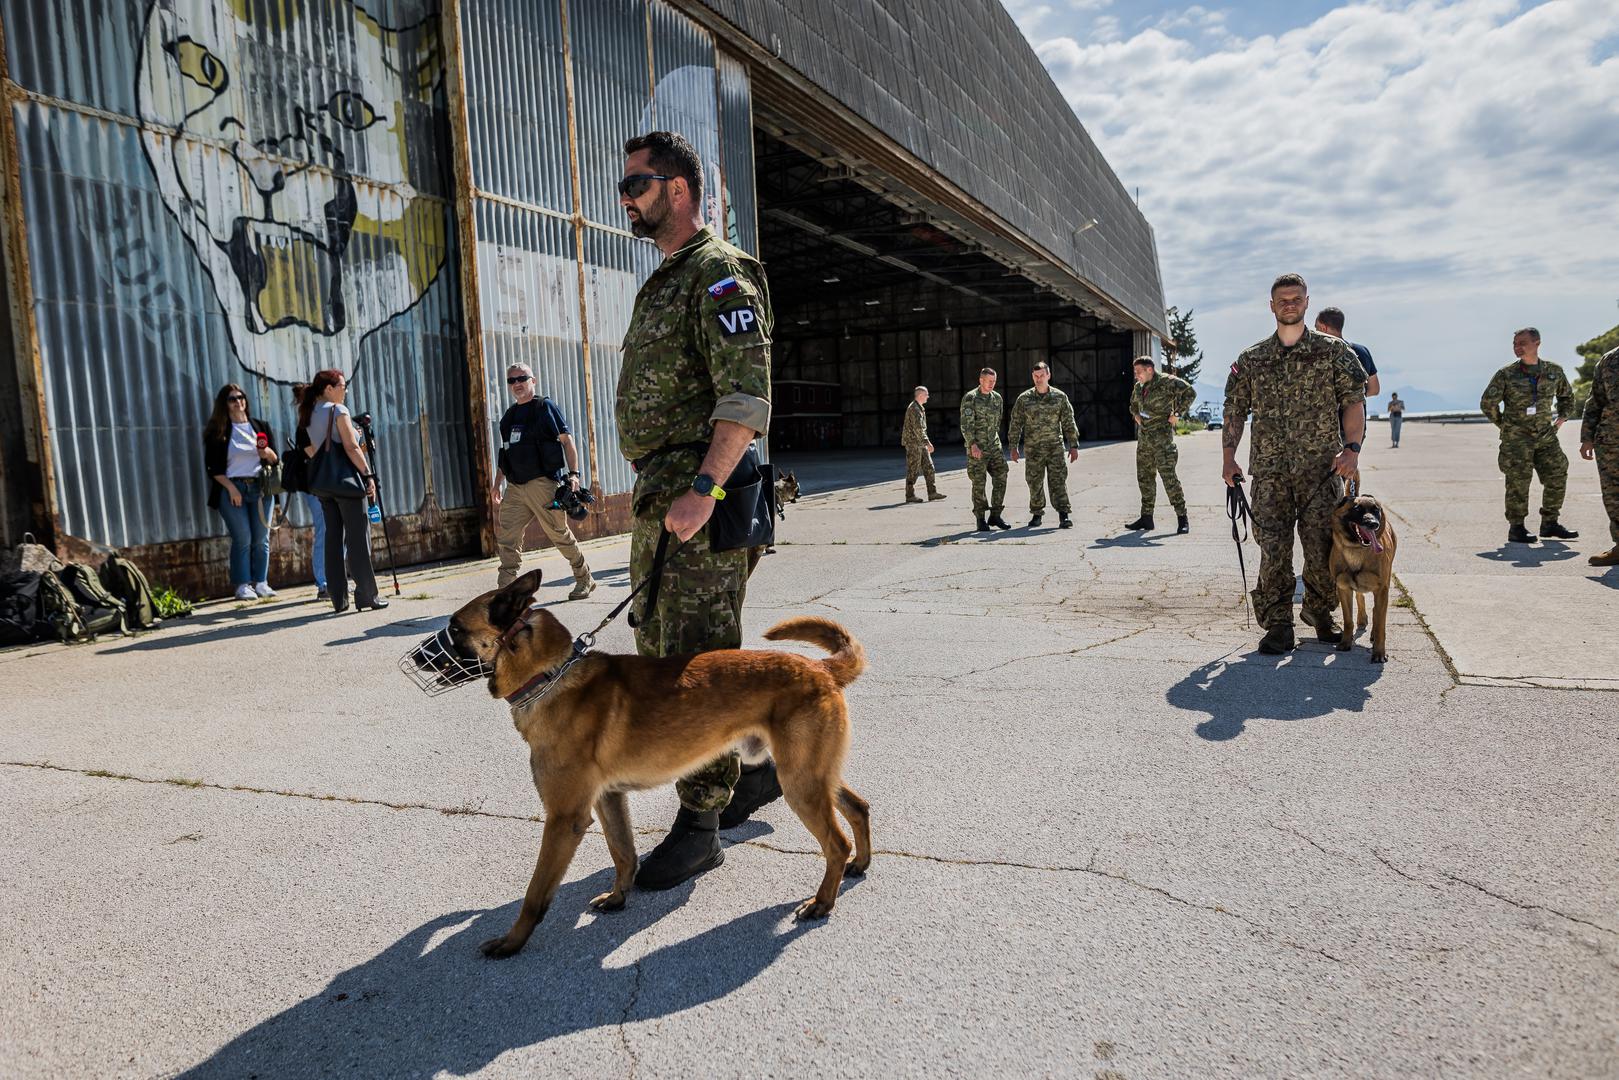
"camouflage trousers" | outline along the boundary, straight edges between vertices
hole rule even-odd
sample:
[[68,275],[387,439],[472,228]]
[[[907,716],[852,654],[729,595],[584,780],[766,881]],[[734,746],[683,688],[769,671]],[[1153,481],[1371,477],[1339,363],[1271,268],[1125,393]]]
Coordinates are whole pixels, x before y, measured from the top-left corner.
[[1594,449],[1604,507],[1608,517],[1610,534],[1616,545],[1619,545],[1619,439],[1604,443],[1598,443]]
[[1067,489],[1068,463],[1065,449],[1060,442],[1056,444],[1030,446],[1024,454],[1026,482],[1029,490],[1030,514],[1041,514],[1044,508],[1049,487],[1050,500],[1055,510],[1064,516],[1072,512]]
[[931,457],[927,452],[925,447],[907,447],[905,448],[906,458],[906,481],[905,490],[907,499],[914,496],[917,478],[925,478],[926,489],[930,496],[937,492],[934,468]]
[[1542,485],[1541,517],[1545,521],[1556,521],[1564,503],[1569,462],[1558,440],[1555,428],[1540,432],[1505,426],[1502,433],[1497,465],[1505,477],[1505,517],[1510,522],[1522,522],[1528,514],[1531,476],[1538,476]]
[[[705,525],[677,554],[672,554],[678,542],[672,538],[659,587],[656,610],[646,611],[644,593],[630,606],[640,619],[635,631],[637,651],[642,656],[659,657],[741,647],[741,615],[750,560],[747,549],[715,554],[710,550],[709,531]],[[722,809],[729,803],[740,773],[740,755],[733,750],[675,782],[681,805],[695,812]],[[632,589],[650,576],[664,518],[673,498],[655,498],[646,512],[635,516],[631,539],[630,582]]]
[[[1008,465],[1001,446],[997,445],[992,448],[984,448],[981,458],[975,459],[968,453],[966,466],[971,486],[973,511],[975,515],[1000,514],[1004,507],[1008,470]],[[986,476],[994,479],[990,496],[986,500]]]
[[1136,465],[1142,516],[1151,516],[1155,507],[1157,486],[1160,476],[1170,504],[1178,515],[1184,516],[1186,512],[1185,496],[1177,474],[1178,452],[1172,432],[1167,428],[1161,430],[1141,428],[1137,433]]
[[1292,472],[1268,472],[1255,475],[1251,499],[1254,535],[1261,552],[1256,584],[1251,593],[1256,620],[1265,628],[1293,624],[1292,599],[1296,582],[1293,566],[1294,531],[1303,549],[1304,613],[1312,617],[1331,616],[1337,605],[1336,589],[1329,570],[1333,510],[1343,492],[1343,480],[1334,474],[1328,479],[1329,459],[1314,467]]

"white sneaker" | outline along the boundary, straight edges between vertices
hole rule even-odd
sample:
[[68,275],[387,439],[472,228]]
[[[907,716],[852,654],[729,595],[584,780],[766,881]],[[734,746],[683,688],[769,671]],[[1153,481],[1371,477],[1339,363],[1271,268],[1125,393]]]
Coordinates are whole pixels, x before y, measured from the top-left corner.
[[278,595],[268,584],[265,580],[257,583],[253,586],[253,590],[258,598],[269,598]]
[[257,594],[252,585],[246,584],[240,584],[235,591],[235,599],[238,601],[253,601],[257,599]]

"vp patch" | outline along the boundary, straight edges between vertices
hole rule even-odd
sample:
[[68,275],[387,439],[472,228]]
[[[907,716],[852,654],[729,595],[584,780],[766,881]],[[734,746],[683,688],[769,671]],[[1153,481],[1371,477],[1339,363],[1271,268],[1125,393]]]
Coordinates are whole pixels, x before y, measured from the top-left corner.
[[717,300],[739,291],[740,286],[734,276],[729,276],[709,286],[708,291],[711,297]]
[[730,311],[717,313],[717,318],[723,335],[728,337],[739,334],[755,332],[759,329],[758,316],[750,306],[743,306]]

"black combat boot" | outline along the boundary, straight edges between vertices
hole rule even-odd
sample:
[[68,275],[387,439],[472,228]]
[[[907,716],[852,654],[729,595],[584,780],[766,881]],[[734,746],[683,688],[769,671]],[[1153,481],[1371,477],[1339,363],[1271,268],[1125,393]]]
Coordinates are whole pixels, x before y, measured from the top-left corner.
[[719,828],[730,829],[742,824],[757,810],[781,797],[782,791],[773,761],[766,761],[756,766],[743,767],[730,803],[719,815]]
[[1177,520],[1177,534],[1189,534],[1190,530],[1188,516],[1183,513],[1178,515]]
[[1040,527],[1043,521],[1043,514],[1039,513],[1034,513],[1031,517],[1028,527],[1032,529]]
[[1073,527],[1073,523],[1070,514],[1066,512],[1059,512],[1059,529],[1068,529]]
[[1258,652],[1269,655],[1281,655],[1291,651],[1295,648],[1295,638],[1293,626],[1287,623],[1269,628],[1259,644]]
[[1003,530],[1009,530],[1014,527],[1005,521],[999,512],[994,512],[986,519],[990,525]]
[[682,806],[668,835],[641,860],[635,879],[636,887],[653,891],[669,889],[700,873],[721,865],[725,858],[718,839],[719,810],[696,812]]
[[1153,517],[1149,514],[1144,514],[1124,527],[1128,530],[1137,531],[1147,531],[1152,530],[1155,526]]
[[1536,542],[1537,536],[1528,532],[1522,521],[1517,521],[1510,524],[1507,543],[1522,543],[1527,544]]
[[1542,539],[1551,538],[1568,540],[1578,538],[1579,532],[1570,530],[1563,526],[1555,519],[1547,519],[1543,518],[1540,529],[1539,535]]
[[976,523],[975,532],[983,532],[988,531],[989,527],[987,524],[984,516],[980,514],[976,516]]
[[1324,642],[1338,642],[1342,635],[1342,629],[1336,622],[1331,611],[1318,614],[1301,609],[1300,616],[1302,622],[1315,628],[1317,640]]

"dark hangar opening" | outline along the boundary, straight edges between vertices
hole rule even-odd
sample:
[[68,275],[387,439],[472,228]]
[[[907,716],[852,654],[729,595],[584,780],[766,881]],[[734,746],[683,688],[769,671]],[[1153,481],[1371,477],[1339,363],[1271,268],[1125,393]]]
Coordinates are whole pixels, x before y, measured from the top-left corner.
[[930,388],[930,432],[936,445],[959,444],[958,404],[985,366],[995,368],[1007,404],[1031,384],[1030,369],[1041,358],[1052,364],[1054,385],[1070,394],[1083,440],[1127,439],[1132,333],[1111,328],[1065,297],[1011,269],[985,246],[965,237],[892,179],[762,108],[755,113],[755,179],[758,202],[759,252],[768,274],[775,315],[771,446],[787,451],[898,446],[904,410],[916,385]]

